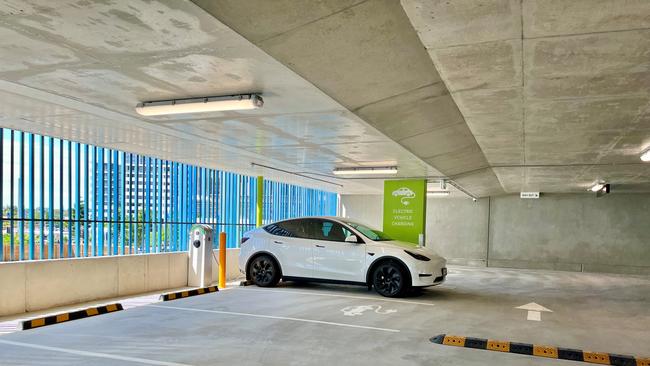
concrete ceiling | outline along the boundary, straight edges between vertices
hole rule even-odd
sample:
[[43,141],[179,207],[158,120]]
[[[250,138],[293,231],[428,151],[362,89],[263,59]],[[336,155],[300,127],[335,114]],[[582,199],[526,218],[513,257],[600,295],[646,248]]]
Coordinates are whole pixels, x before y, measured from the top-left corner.
[[619,191],[650,190],[650,165],[640,162],[639,154],[650,145],[650,68],[650,2],[643,0],[620,1],[616,0],[453,0],[380,0],[278,1],[194,0],[197,4],[325,92],[367,122],[475,195],[481,196],[524,191],[581,192],[598,180],[610,181]]
[[[17,1],[3,1],[0,5],[0,99],[0,126],[6,127],[94,144],[193,164],[266,177],[346,193],[377,192],[382,188],[380,182],[367,180],[345,180],[331,177],[332,168],[339,166],[400,165],[400,174],[407,176],[438,176],[442,175],[381,133],[327,95],[189,1],[56,1]],[[142,101],[225,94],[260,92],[267,103],[261,110],[150,118],[143,118],[134,112],[135,105]],[[251,162],[312,176],[335,184],[309,179],[251,166]]]
[[583,191],[597,180],[606,181],[623,190],[650,190],[650,165],[641,163],[639,156],[650,144],[650,2],[646,0],[494,0],[486,1],[464,0],[447,1],[427,0],[401,0],[402,4],[420,38],[502,186],[506,192],[533,191],[558,192]]
[[[347,193],[378,193],[382,181],[331,177],[333,167],[399,164],[401,177],[447,177],[472,195],[483,196],[523,191],[563,192],[582,191],[597,180],[612,182],[616,190],[650,191],[650,164],[642,164],[638,156],[650,143],[650,3],[645,0],[488,0],[308,0],[228,0],[162,1],[103,1],[69,0],[53,2],[45,0],[7,0],[0,3],[0,125],[188,163],[267,177]],[[257,92],[265,98],[265,108],[253,111],[147,118],[135,114],[134,107],[140,101]],[[251,162],[309,175],[332,184],[250,166]]]
[[312,83],[352,112],[412,153],[422,161],[451,178],[460,186],[478,196],[502,194],[503,190],[459,110],[423,47],[399,2],[394,0],[331,0],[300,2],[289,0],[266,1],[262,0],[193,0],[200,6],[273,57]]

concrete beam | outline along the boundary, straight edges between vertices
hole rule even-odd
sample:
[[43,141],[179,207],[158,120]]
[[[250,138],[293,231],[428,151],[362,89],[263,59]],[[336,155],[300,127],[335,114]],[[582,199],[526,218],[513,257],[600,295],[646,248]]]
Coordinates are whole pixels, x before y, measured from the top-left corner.
[[650,4],[644,0],[627,0],[623,2],[615,0],[573,0],[568,2],[563,0],[525,0],[523,4],[523,14],[524,34],[526,38],[535,38],[561,35],[595,33],[609,32],[632,29],[650,28],[650,19],[648,15]]
[[638,184],[643,170],[639,163],[639,154],[650,145],[648,134],[648,104],[650,97],[650,62],[646,51],[649,47],[650,5],[647,1],[581,0],[567,2],[560,0],[493,1],[486,4],[473,1],[444,1],[402,0],[402,4],[458,106],[482,150],[506,191],[511,192],[532,187],[544,191],[580,191],[589,182],[596,180],[596,172],[589,167],[605,164],[634,164],[634,179],[616,166],[608,166],[614,173],[607,176],[621,184]]
[[[273,2],[273,9],[262,12],[270,6],[267,1],[259,0],[245,2],[196,0],[195,3],[238,32],[369,123],[444,175],[467,173],[472,170],[486,167],[486,160],[431,61],[398,1],[390,0],[368,0],[354,3],[334,1],[326,8],[319,2],[310,4],[285,1]],[[475,187],[464,187],[471,191]]]

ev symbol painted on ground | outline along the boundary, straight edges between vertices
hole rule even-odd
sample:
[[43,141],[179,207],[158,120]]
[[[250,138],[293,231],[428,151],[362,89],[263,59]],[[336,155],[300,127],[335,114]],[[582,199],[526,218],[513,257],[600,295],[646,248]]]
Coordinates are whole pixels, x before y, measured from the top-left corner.
[[378,305],[362,305],[358,306],[349,306],[342,309],[341,310],[345,316],[359,316],[364,314],[364,312],[370,311],[374,311],[375,313],[383,315],[398,312],[394,309],[390,309],[382,310],[382,306]]

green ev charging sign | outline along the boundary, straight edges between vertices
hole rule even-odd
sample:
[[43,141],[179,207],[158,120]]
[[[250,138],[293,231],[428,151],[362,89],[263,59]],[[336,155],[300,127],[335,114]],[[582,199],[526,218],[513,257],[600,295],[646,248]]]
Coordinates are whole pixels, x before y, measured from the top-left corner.
[[383,222],[383,231],[394,239],[412,243],[418,245],[420,234],[424,235],[425,227],[426,193],[426,180],[390,180],[384,182],[384,199]]

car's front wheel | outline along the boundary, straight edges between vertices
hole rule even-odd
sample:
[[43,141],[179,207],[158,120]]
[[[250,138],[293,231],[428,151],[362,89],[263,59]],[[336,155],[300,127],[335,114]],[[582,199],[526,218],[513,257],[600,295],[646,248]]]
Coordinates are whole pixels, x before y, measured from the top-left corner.
[[270,256],[262,255],[257,257],[251,262],[250,271],[251,278],[256,285],[262,287],[270,287],[274,286],[279,282],[280,276],[280,271],[275,261]]
[[393,261],[390,261],[379,264],[374,270],[372,276],[373,281],[372,283],[376,292],[385,297],[399,297],[404,295],[407,291],[409,287],[407,275],[402,267]]

